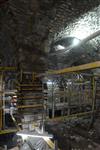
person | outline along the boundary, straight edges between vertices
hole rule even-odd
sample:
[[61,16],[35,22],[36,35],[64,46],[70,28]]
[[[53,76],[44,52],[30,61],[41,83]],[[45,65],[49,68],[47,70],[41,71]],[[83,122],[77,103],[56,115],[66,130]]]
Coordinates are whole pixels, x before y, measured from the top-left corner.
[[12,116],[13,115],[16,113],[16,104],[14,102],[12,97],[9,97],[9,102],[11,103],[8,103],[5,107],[5,128],[15,127],[15,125],[13,121]]

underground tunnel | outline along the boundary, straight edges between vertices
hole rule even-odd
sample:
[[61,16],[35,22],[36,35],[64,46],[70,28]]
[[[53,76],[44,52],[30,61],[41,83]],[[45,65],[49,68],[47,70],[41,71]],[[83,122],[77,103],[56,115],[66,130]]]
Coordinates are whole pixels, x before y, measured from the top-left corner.
[[0,0],[0,150],[100,150],[100,128],[99,130],[100,122],[100,0],[48,0]]

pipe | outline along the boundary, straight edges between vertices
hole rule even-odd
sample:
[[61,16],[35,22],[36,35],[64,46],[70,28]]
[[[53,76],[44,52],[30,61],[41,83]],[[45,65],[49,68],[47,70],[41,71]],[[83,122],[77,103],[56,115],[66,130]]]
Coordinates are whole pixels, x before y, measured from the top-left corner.
[[100,30],[99,30],[95,32],[90,35],[84,39],[80,42],[80,45],[82,45],[86,43],[91,40],[100,35]]
[[91,121],[90,128],[94,126],[93,125],[95,117],[96,103],[96,82],[94,76],[92,79],[92,115],[91,113],[92,117],[91,115]]
[[91,40],[100,35],[100,30],[99,30],[95,32],[90,35],[81,41],[80,42],[77,46],[72,46],[74,45],[70,46],[68,47],[70,48],[66,48],[62,51],[63,50],[59,50],[59,52],[55,52],[50,54],[52,56],[59,53],[59,54],[62,53],[60,54],[68,52],[66,53],[68,53],[75,48],[80,47],[78,46],[83,46],[83,44],[84,44]]

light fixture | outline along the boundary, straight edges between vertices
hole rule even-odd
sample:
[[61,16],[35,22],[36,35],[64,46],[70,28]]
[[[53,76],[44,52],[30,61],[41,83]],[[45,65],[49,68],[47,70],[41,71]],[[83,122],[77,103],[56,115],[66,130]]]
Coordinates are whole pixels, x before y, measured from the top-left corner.
[[76,38],[73,39],[73,44],[72,42],[73,46],[77,46],[80,42],[80,40]]
[[65,47],[59,44],[60,45],[55,46],[55,50],[57,51],[58,50],[64,50],[65,48]]
[[49,138],[50,139],[54,137],[51,135],[39,134],[32,134],[22,133],[18,132],[20,133],[17,133],[17,135],[22,137],[23,140],[27,139],[28,137],[37,138]]
[[52,85],[52,81],[50,80],[48,80],[47,83],[47,85]]

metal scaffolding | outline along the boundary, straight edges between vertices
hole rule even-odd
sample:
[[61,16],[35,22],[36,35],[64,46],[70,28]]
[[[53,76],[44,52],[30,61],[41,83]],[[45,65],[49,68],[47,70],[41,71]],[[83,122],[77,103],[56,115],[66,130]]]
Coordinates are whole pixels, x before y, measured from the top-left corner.
[[22,125],[24,129],[28,128],[26,129],[32,128],[33,130],[33,126],[36,124],[39,124],[36,126],[40,126],[41,122],[43,125],[44,113],[44,101],[43,90],[42,81],[38,78],[36,77],[35,73],[32,73],[22,72],[19,74],[17,86],[18,91],[17,96],[18,94],[18,107],[17,107],[19,112],[23,115],[24,119],[22,119]]
[[[16,81],[15,80],[14,78],[14,80],[8,75],[10,71],[10,75],[16,72],[17,68],[15,67],[0,67],[0,135],[5,134],[13,133],[17,131],[16,127],[14,127],[12,128],[7,126],[6,122],[9,122],[9,119],[6,114],[9,113],[9,117],[10,115],[10,108],[8,108],[8,104],[9,105],[11,101],[9,99],[5,99],[7,98],[8,95],[8,97],[15,94],[15,90],[10,89],[10,88],[9,86],[9,90],[7,89],[9,84],[10,87],[11,85],[12,87],[12,82],[9,81]],[[13,82],[13,83],[14,85],[15,83]],[[5,120],[8,119],[8,121]],[[14,89],[14,86],[13,87]],[[10,118],[11,120],[11,117]],[[13,123],[13,120],[12,121]]]
[[[93,69],[100,68],[100,61],[96,62],[94,62],[87,64],[72,67],[59,70],[49,71],[47,72],[48,78],[49,80],[50,78],[52,82],[53,80],[53,84],[52,84],[48,87],[49,91],[48,103],[49,110],[52,110],[52,119],[48,119],[51,120],[56,120],[54,121],[61,120],[72,119],[77,117],[81,117],[89,115],[91,116],[91,120],[93,120],[94,116],[93,118],[94,114],[98,111],[96,111],[100,104],[97,101],[97,82],[99,82],[99,76],[98,78],[96,74],[94,76]],[[60,113],[57,117],[57,111],[60,110]],[[99,89],[100,88],[100,84],[98,84]],[[50,93],[50,88],[51,90],[51,96]],[[50,101],[51,98],[52,104]],[[90,72],[87,71],[90,70]],[[51,103],[52,105],[49,104]]]

